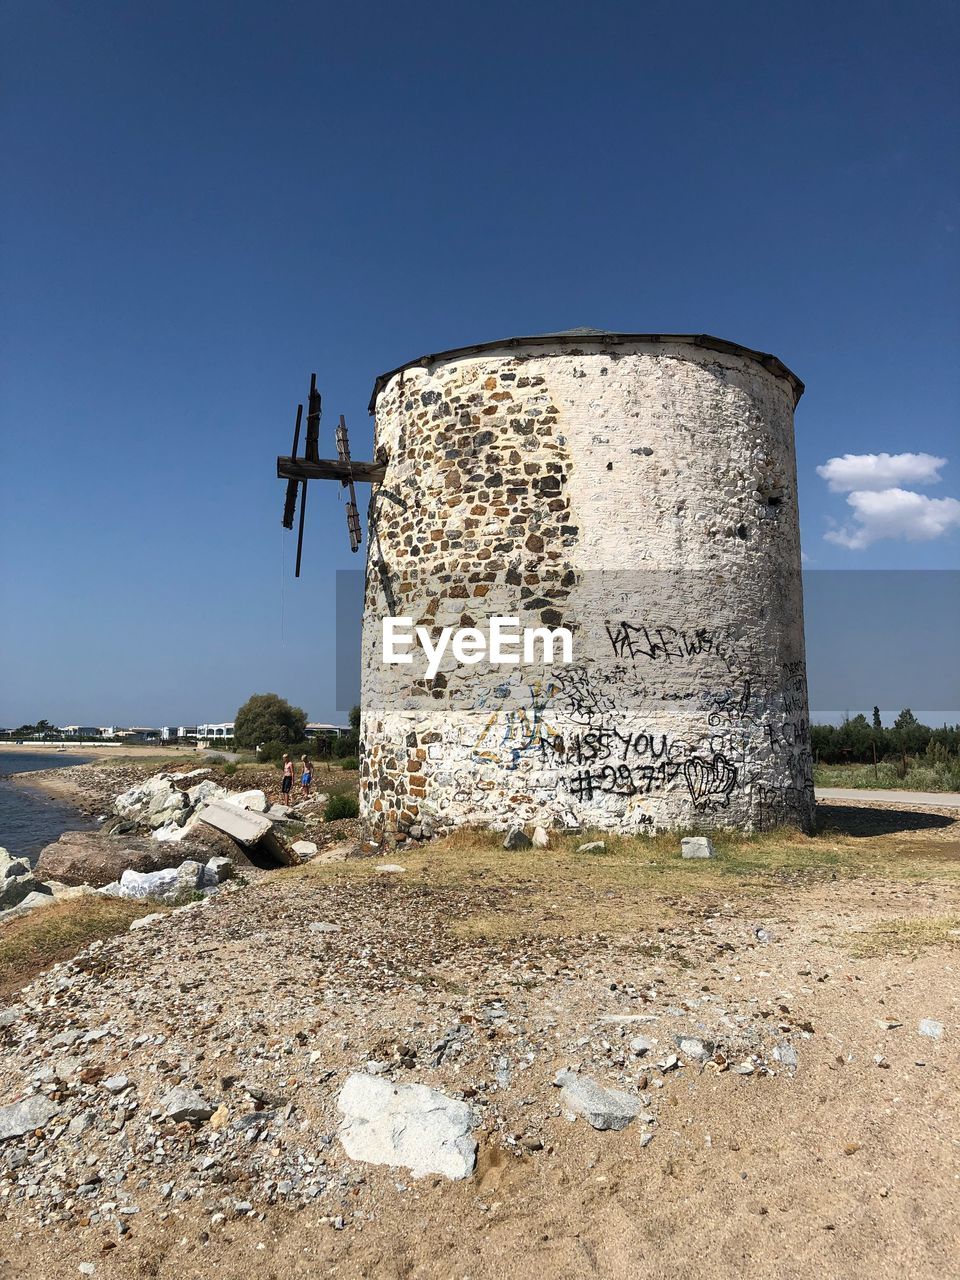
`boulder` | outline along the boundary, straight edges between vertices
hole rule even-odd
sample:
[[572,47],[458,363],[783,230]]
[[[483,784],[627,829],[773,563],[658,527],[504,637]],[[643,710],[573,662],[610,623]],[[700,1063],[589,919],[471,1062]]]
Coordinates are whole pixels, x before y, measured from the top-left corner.
[[598,853],[604,851],[606,847],[605,841],[599,840],[584,843],[578,846],[576,852],[581,853]]
[[12,856],[6,848],[0,847],[0,881],[29,873],[30,869],[28,862],[24,858]]
[[348,1077],[336,1103],[343,1116],[338,1137],[350,1159],[410,1169],[414,1178],[436,1173],[452,1179],[464,1179],[475,1170],[477,1145],[471,1132],[476,1122],[471,1106],[423,1085],[399,1084],[365,1073],[354,1072]]
[[513,827],[507,833],[502,846],[505,850],[513,850],[530,848],[532,843],[530,839],[520,827]]
[[149,899],[172,903],[182,895],[197,891],[202,882],[204,871],[203,865],[191,859],[174,868],[167,868],[151,872],[138,872],[134,870],[125,870],[120,878],[117,891],[110,895],[132,900]]
[[712,842],[708,837],[699,836],[681,838],[681,856],[685,859],[709,859],[716,856]]
[[543,827],[539,825],[535,827],[531,842],[533,847],[544,849],[549,847],[550,840],[547,830]]
[[562,1087],[562,1100],[570,1111],[585,1118],[592,1127],[599,1130],[622,1130],[641,1112],[641,1103],[639,1098],[616,1089],[606,1088],[591,1078],[566,1069],[557,1075],[555,1083]]
[[172,785],[167,774],[161,773],[131,788],[117,796],[114,805],[114,811],[119,816],[144,816],[154,796],[168,794]]
[[29,895],[43,889],[25,858],[14,858],[5,848],[0,847],[0,911],[9,910],[19,905]]
[[128,869],[140,872],[149,872],[176,866],[189,857],[190,851],[178,844],[167,844],[143,837],[112,836],[91,832],[65,832],[58,840],[43,849],[37,862],[35,874],[45,880],[56,880],[68,885],[88,884],[99,887],[120,879],[123,872]]
[[0,921],[2,921],[27,914],[37,908],[51,905],[57,900],[44,884],[38,884],[37,888],[29,892],[12,907],[0,910]]
[[190,815],[187,809],[173,815],[172,819],[152,831],[151,839],[165,843],[180,843],[186,840],[197,840],[201,826],[201,821],[198,814]]
[[310,858],[316,855],[318,851],[318,847],[316,843],[306,840],[296,840],[291,846],[294,852],[302,859]]
[[187,793],[190,803],[194,806],[226,798],[229,794],[225,788],[208,779],[190,788]]
[[258,813],[265,813],[271,807],[266,795],[262,790],[253,789],[238,793],[227,792],[223,798],[224,802],[234,805],[242,809]]
[[201,887],[205,889],[215,887],[229,879],[235,874],[234,863],[230,858],[218,856],[209,860],[203,868],[201,880]]
[[0,1108],[0,1141],[23,1136],[46,1126],[59,1110],[58,1105],[43,1095],[35,1094],[23,1100]]

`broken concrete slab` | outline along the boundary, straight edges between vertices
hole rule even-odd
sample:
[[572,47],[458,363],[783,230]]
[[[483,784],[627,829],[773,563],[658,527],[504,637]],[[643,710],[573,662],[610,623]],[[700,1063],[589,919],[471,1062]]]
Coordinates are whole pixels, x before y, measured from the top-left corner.
[[215,802],[207,805],[197,813],[201,821],[226,834],[246,849],[261,853],[274,864],[295,865],[299,860],[296,854],[281,842],[274,831],[273,823],[268,817],[225,803]]
[[476,1117],[469,1105],[423,1085],[399,1084],[365,1073],[355,1072],[348,1077],[336,1103],[344,1118],[339,1128],[339,1139],[351,1159],[409,1169],[415,1178],[436,1173],[452,1179],[462,1179],[473,1173],[476,1162],[477,1142],[471,1137]]

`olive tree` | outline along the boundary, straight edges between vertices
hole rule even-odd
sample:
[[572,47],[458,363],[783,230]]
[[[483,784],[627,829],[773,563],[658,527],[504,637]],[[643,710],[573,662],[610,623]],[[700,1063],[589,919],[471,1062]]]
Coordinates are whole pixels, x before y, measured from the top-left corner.
[[248,749],[270,742],[297,744],[305,740],[307,718],[305,712],[274,693],[253,694],[237,712],[235,717],[234,740],[237,746]]

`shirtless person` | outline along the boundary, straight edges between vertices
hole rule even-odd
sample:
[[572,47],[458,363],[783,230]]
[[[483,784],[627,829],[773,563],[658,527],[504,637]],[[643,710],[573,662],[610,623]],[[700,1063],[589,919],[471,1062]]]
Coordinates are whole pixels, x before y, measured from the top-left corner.
[[309,759],[304,755],[300,757],[301,767],[301,799],[308,799],[310,795],[310,789],[312,778],[312,765]]
[[289,803],[291,799],[291,794],[294,776],[294,765],[288,754],[284,754],[282,758],[282,764],[283,772],[281,788],[281,803]]

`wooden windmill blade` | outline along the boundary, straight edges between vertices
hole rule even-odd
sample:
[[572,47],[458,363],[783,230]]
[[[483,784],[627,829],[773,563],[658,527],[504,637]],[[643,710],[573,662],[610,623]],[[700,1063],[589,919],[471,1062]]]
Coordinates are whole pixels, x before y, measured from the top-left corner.
[[336,432],[336,440],[339,460],[348,467],[348,478],[341,481],[342,485],[348,489],[348,500],[346,509],[348,533],[352,552],[357,552],[361,542],[361,526],[357,507],[347,428],[344,416],[340,415],[339,422]]
[[381,484],[387,468],[384,461],[355,462],[351,459],[346,419],[341,415],[336,429],[337,459],[322,459],[319,455],[319,438],[321,411],[321,395],[317,388],[317,375],[312,373],[307,405],[305,450],[302,458],[297,457],[304,406],[298,405],[292,454],[277,457],[277,476],[288,481],[282,523],[285,528],[292,529],[296,513],[297,491],[302,485],[298,531],[295,576],[300,577],[304,533],[307,484],[310,479],[337,479],[348,492],[346,508],[348,533],[352,552],[358,551],[362,541],[362,527],[356,501],[355,482]]
[[[283,528],[292,529],[296,507],[297,491],[300,482],[294,478],[289,478],[287,485],[282,522]],[[293,438],[292,459],[296,460],[300,434],[303,409],[303,405],[299,404],[297,410],[295,429]]]

